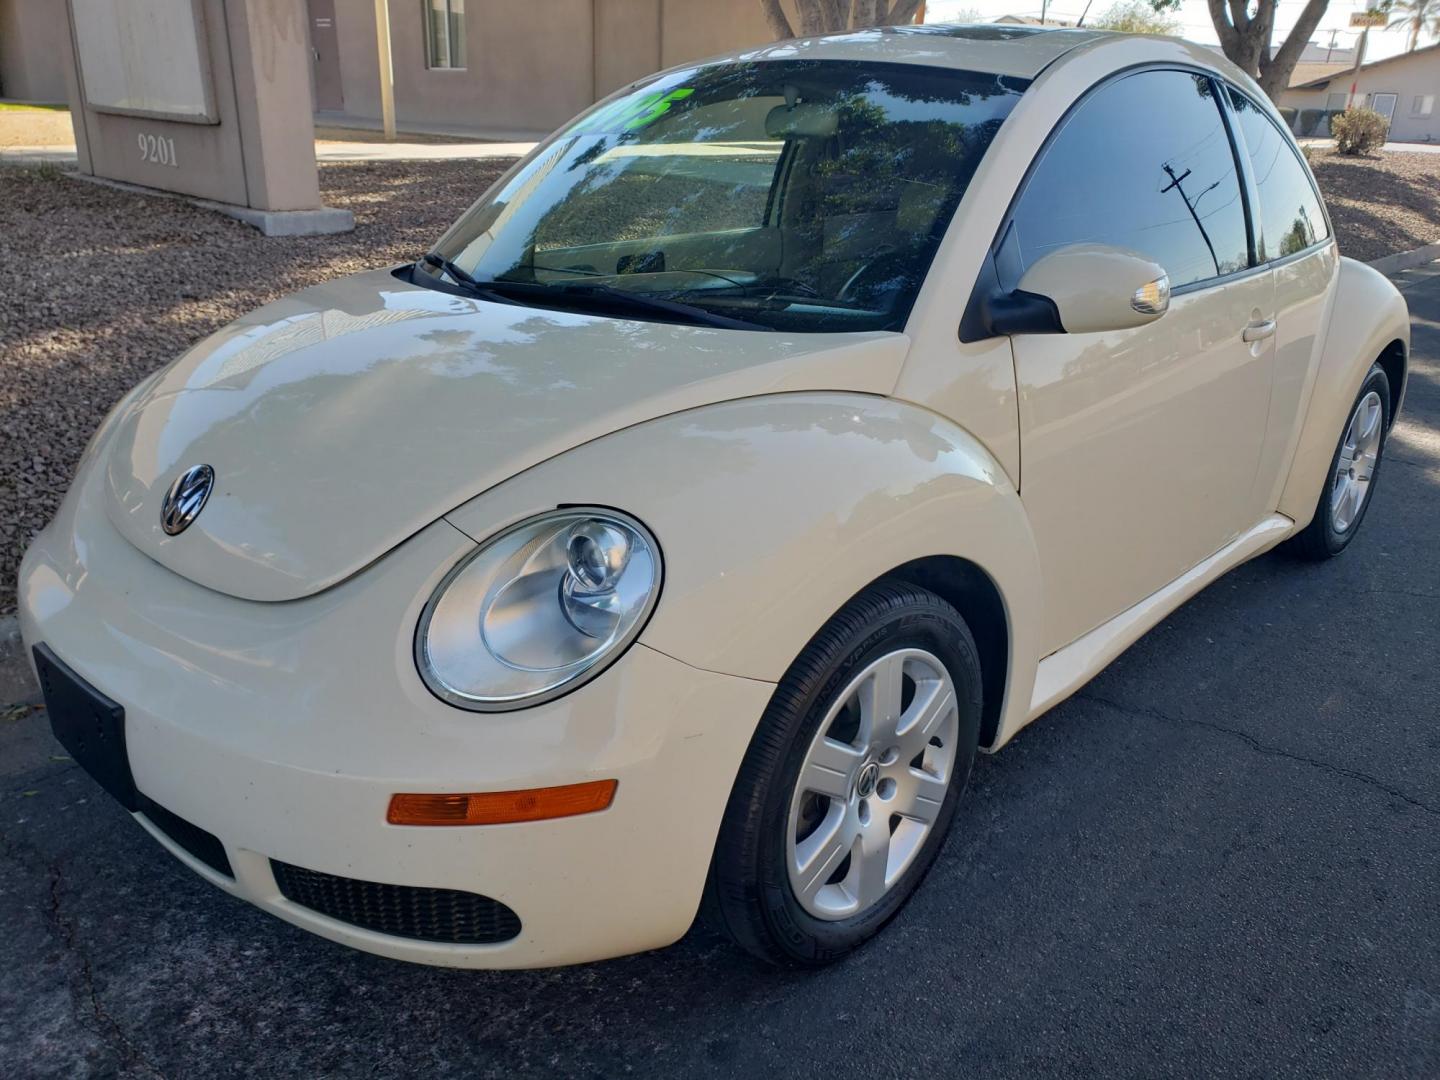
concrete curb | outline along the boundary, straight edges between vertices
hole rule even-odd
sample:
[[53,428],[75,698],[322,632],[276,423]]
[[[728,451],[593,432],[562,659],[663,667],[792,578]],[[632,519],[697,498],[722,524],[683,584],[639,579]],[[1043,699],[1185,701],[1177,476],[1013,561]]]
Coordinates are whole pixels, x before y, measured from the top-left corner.
[[1383,274],[1388,275],[1420,266],[1433,261],[1440,260],[1440,241],[1409,251],[1397,253],[1372,261],[1368,264]]
[[16,704],[36,704],[42,697],[20,635],[18,618],[12,615],[0,617],[0,708]]
[[63,168],[74,168],[78,160],[75,148],[71,147],[16,147],[0,150],[0,166],[33,167],[50,164]]

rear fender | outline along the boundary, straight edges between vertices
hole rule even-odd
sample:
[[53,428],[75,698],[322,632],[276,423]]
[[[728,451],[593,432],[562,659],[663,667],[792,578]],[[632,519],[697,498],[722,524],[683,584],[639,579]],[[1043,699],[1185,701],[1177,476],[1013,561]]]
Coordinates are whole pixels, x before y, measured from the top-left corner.
[[[1410,338],[1409,312],[1403,296],[1388,279],[1367,265],[1348,258],[1341,258],[1337,291],[1296,449],[1278,507],[1279,512],[1294,520],[1301,529],[1313,518],[1346,417],[1371,366],[1393,342],[1399,341],[1408,358]],[[1392,386],[1393,411],[1397,413],[1404,393],[1404,386]]]

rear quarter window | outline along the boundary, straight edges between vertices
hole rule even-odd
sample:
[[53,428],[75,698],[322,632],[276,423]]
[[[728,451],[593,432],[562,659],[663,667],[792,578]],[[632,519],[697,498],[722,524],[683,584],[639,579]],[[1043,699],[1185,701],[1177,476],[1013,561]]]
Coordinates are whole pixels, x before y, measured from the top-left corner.
[[1257,230],[1257,253],[1261,261],[1272,261],[1300,252],[1329,237],[1329,230],[1322,207],[1307,170],[1290,143],[1259,106],[1233,88],[1227,87],[1259,195]]

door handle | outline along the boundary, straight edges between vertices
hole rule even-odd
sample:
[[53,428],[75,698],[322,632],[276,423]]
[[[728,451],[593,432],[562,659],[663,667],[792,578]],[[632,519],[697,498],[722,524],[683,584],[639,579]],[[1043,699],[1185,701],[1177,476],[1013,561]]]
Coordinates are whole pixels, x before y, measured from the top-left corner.
[[1273,318],[1262,322],[1253,323],[1245,328],[1242,334],[1242,340],[1247,343],[1257,342],[1268,338],[1274,335],[1276,331],[1276,322]]

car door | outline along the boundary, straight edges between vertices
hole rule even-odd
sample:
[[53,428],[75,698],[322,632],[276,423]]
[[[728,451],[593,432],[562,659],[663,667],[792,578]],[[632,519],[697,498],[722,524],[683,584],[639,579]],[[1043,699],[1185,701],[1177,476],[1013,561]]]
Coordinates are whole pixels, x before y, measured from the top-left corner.
[[1254,264],[1241,179],[1227,121],[1211,79],[1188,71],[1147,70],[1113,79],[1093,90],[1076,106],[1042,150],[1016,200],[996,251],[996,272],[1007,291],[1040,256],[1074,243],[1099,243],[1132,250],[1162,265],[1174,291],[1168,313],[1146,326],[1106,333],[1015,335],[1012,344],[1020,400],[1021,492],[1039,548],[1046,598],[1045,644],[1048,652],[1062,647],[1169,583],[1249,528],[1263,514],[1252,491],[1266,429],[1275,325],[1272,274]]
[[1225,88],[1243,161],[1248,161],[1251,182],[1253,231],[1258,259],[1271,267],[1275,292],[1276,331],[1274,368],[1267,433],[1256,481],[1256,496],[1266,511],[1277,505],[1298,436],[1304,405],[1317,362],[1327,304],[1338,276],[1339,258],[1318,189],[1291,137],[1271,117],[1268,110],[1233,87]]

